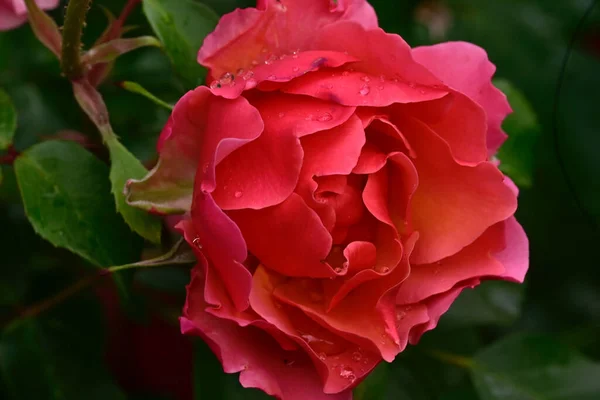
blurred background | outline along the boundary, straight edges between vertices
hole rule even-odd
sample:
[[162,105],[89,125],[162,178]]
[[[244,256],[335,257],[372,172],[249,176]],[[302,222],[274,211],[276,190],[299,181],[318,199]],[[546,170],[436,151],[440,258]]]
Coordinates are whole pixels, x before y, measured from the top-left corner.
[[[384,30],[400,34],[412,47],[459,39],[481,45],[497,68],[496,83],[508,96],[515,111],[503,125],[510,138],[499,155],[505,172],[521,187],[518,217],[530,238],[531,266],[525,285],[486,283],[476,290],[464,292],[436,330],[425,334],[420,344],[399,355],[393,364],[380,366],[355,392],[355,399],[459,400],[484,399],[600,399],[600,231],[600,7],[595,0],[371,0]],[[242,389],[235,376],[224,375],[218,362],[203,343],[179,336],[177,319],[185,294],[189,270],[175,267],[129,273],[134,301],[122,308],[108,279],[42,312],[35,306],[88,274],[91,266],[66,250],[58,249],[37,236],[26,217],[12,166],[1,164],[0,209],[0,399],[175,399],[267,399],[260,391]],[[28,25],[0,34],[0,85],[11,97],[19,118],[14,147],[19,152],[40,141],[56,138],[77,141],[105,161],[106,154],[95,128],[79,109],[53,55],[37,42]],[[155,142],[170,111],[120,87],[121,81],[135,81],[164,101],[173,103],[194,84],[172,69],[169,58],[158,49],[141,49],[120,57],[101,89],[109,110],[113,126],[125,146],[149,166],[155,161]],[[88,48],[107,26],[107,13],[118,15],[125,0],[93,0],[83,38]],[[132,28],[126,36],[154,33],[139,6],[127,21]],[[203,0],[219,15],[254,4],[246,0]],[[128,240],[133,260],[144,250],[142,240],[132,235]],[[65,10],[62,6],[50,13],[60,24]]]

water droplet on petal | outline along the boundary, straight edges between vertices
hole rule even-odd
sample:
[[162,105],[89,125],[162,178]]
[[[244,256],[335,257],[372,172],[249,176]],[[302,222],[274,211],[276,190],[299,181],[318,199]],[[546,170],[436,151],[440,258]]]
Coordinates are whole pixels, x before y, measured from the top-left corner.
[[370,92],[370,87],[367,85],[363,85],[359,92],[359,93],[361,96],[365,96],[369,94]]
[[370,82],[371,79],[367,76],[363,76],[362,78],[361,76],[361,80],[365,82]]
[[297,59],[298,57],[299,50],[295,51],[292,52],[292,57],[293,59]]
[[269,65],[278,60],[278,57],[275,55],[271,55],[264,61],[264,65],[265,64]]
[[195,237],[197,238],[194,238],[192,242],[198,249],[202,249],[202,246],[200,242],[200,238],[199,237]]
[[248,79],[246,83],[246,87],[247,89],[251,89],[257,86],[258,83],[257,82],[255,79],[251,78],[252,79]]
[[350,73],[347,71],[343,71],[342,74],[342,76],[348,76]]
[[298,72],[299,71],[299,67],[295,66],[292,68],[293,72]]
[[242,68],[238,69],[236,72],[236,76],[243,76],[245,72],[246,71]]
[[221,85],[219,81],[215,80],[210,83],[210,88],[213,89],[221,88]]
[[378,90],[381,90],[379,91],[384,90],[384,86],[383,85],[379,85],[381,86],[378,86]]
[[219,82],[222,86],[231,85],[235,79],[232,73],[226,72],[228,73],[223,74],[219,80]]
[[281,112],[279,114],[278,112],[278,117],[281,118],[283,118],[285,115],[285,113]]
[[234,193],[234,197],[237,198],[241,198],[243,194],[241,191],[237,191]]
[[278,78],[274,75],[270,75],[266,78],[269,80],[274,80]]
[[317,118],[318,121],[323,122],[331,121],[333,118],[331,114],[329,113],[325,113],[321,115]]
[[418,91],[422,94],[425,94],[427,92],[423,89],[421,89]]
[[326,63],[327,59],[323,57],[319,57],[312,62],[311,65],[314,68],[318,68],[322,66]]
[[359,351],[354,351],[352,355],[352,360],[359,362],[362,358],[362,353]]
[[306,121],[314,121],[314,115],[312,114],[308,114],[305,118]]
[[413,82],[410,82],[408,83],[409,87],[413,88],[417,85]]
[[317,352],[317,356],[320,360],[324,361],[327,357],[326,353],[320,352],[318,354]]
[[202,169],[203,173],[207,173],[209,168],[209,163],[206,163],[204,164]]
[[385,75],[380,75],[379,78],[380,82],[383,82],[381,83],[385,82],[386,78]]
[[248,80],[252,78],[254,76],[254,72],[250,70],[248,71],[244,74],[243,73],[242,77],[244,80]]
[[340,377],[347,379],[351,382],[354,382],[356,379],[356,377],[352,368],[345,366],[347,367],[343,367],[340,372]]

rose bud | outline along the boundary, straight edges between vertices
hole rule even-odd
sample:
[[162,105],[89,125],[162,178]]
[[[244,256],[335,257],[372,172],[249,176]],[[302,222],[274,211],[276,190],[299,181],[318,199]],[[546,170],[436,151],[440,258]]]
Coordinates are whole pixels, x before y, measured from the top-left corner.
[[130,184],[129,204],[170,213],[191,213],[178,226],[198,255],[180,325],[185,334],[201,336],[219,357],[226,373],[240,372],[240,383],[282,399],[351,399],[351,390],[381,361],[391,362],[410,343],[414,345],[425,331],[432,330],[462,290],[476,286],[485,278],[522,282],[528,267],[528,238],[513,216],[517,206],[516,188],[490,160],[507,136],[501,131],[501,122],[511,110],[504,95],[490,83],[495,69],[483,49],[469,43],[455,42],[411,49],[400,36],[381,31],[372,7],[363,0],[258,0],[257,8],[239,9],[222,17],[215,31],[206,38],[197,58],[209,71],[212,83],[189,92],[178,102],[159,140],[160,162],[144,180]]

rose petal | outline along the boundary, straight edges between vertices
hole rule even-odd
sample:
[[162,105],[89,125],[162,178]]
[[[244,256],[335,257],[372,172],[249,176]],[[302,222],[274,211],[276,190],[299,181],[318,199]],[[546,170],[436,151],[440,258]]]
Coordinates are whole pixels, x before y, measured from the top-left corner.
[[251,252],[267,267],[288,276],[321,278],[328,277],[333,277],[337,275],[327,263],[323,262],[331,249],[332,239],[315,212],[309,208],[299,195],[294,193],[283,202],[275,206],[259,210],[237,210],[228,212],[229,216],[235,221],[241,230]]
[[283,400],[302,400],[308,398],[318,400],[350,400],[352,396],[350,390],[336,395],[324,394],[322,385],[313,365],[308,358],[300,351],[291,352],[280,349],[276,342],[265,333],[253,327],[242,328],[232,322],[217,318],[207,313],[197,313],[192,320],[184,316],[180,318],[182,333],[202,336],[220,360],[226,373],[233,373],[240,372],[240,382],[242,386],[259,388],[269,394]]
[[485,112],[479,105],[465,95],[457,92],[453,92],[440,99],[427,102],[415,103],[395,107],[396,110],[402,110],[396,118],[403,118],[407,115],[419,119],[431,128],[438,135],[447,142],[455,159],[459,164],[473,166],[485,161],[489,158],[486,143],[486,134],[487,126]]
[[483,163],[473,167],[461,166],[455,162],[446,143],[421,122],[407,117],[402,120],[400,128],[407,136],[410,143],[415,149],[417,156],[413,161],[419,175],[419,185],[410,203],[412,228],[421,234],[411,258],[411,262],[417,264],[431,263],[456,253],[479,237],[490,226],[513,215],[516,208],[516,197],[503,181],[503,175],[490,163]]
[[448,291],[462,281],[474,278],[501,276],[505,273],[505,267],[491,255],[504,247],[504,231],[500,223],[490,228],[473,243],[454,255],[433,264],[413,265],[409,276],[401,285],[396,295],[396,304],[405,305],[416,303],[435,295]]
[[[280,329],[296,341],[309,355],[322,379],[325,383],[324,392],[329,393],[336,393],[350,388],[357,385],[363,377],[380,362],[380,357],[363,349],[315,323],[299,310],[276,302],[273,296],[273,290],[287,279],[259,266],[254,276],[254,283],[251,299],[252,307],[267,321]],[[304,280],[296,280],[292,283],[299,286],[310,298],[313,303],[322,300],[322,295],[312,287],[317,283]]]
[[218,273],[234,303],[238,310],[245,310],[249,304],[249,297],[252,281],[252,275],[242,263],[247,258],[247,250],[245,241],[239,229],[235,224],[215,203],[210,195],[198,190],[194,194],[194,200],[192,208],[192,216],[193,228],[197,236],[197,240],[202,246],[202,251]]
[[213,77],[218,77],[227,72],[236,71],[240,68],[251,68],[253,62],[271,54],[279,55],[292,52],[300,49],[305,50],[319,35],[322,28],[334,22],[344,20],[355,21],[369,28],[377,27],[377,21],[373,10],[365,0],[346,0],[340,9],[330,10],[327,1],[299,0],[278,2],[274,0],[265,0],[258,3],[258,8],[238,9],[222,17],[214,31],[205,38],[203,45],[198,54],[198,62],[210,69]]
[[296,79],[283,86],[281,90],[291,93],[302,94],[335,102],[346,105],[383,107],[394,103],[407,103],[431,100],[445,96],[449,92],[433,74],[412,59],[410,47],[397,35],[388,34],[378,29],[366,30],[358,24],[350,22],[339,22],[325,28],[312,48],[345,52],[362,60],[352,64],[352,69],[320,70]]
[[504,279],[510,280],[520,283],[524,281],[525,275],[528,269],[529,261],[529,246],[528,239],[523,229],[514,217],[512,217],[503,222],[504,228],[504,236],[506,245],[504,249],[498,252],[493,253],[493,257],[501,263],[505,267]]
[[416,61],[425,66],[447,85],[463,93],[479,104],[486,111],[488,124],[487,135],[487,145],[490,155],[494,154],[507,137],[501,128],[501,124],[504,119],[512,110],[507,101],[506,96],[493,85],[491,80],[496,68],[489,60],[485,50],[473,44],[464,42],[448,42],[430,46],[418,47],[413,50],[413,55]]
[[161,212],[185,212],[190,209],[196,172],[200,171],[200,181],[196,180],[198,190],[211,191],[215,189],[215,166],[226,156],[241,146],[259,137],[263,129],[263,123],[257,110],[243,98],[228,100],[212,95],[206,87],[201,87],[187,93],[176,105],[172,115],[159,140],[160,160],[156,167],[141,181],[131,181],[128,185],[129,193],[127,199],[129,204],[148,209],[152,208]]

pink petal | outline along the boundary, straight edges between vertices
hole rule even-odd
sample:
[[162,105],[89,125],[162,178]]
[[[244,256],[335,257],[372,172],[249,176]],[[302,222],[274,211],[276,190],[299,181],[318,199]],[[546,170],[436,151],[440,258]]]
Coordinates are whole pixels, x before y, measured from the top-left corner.
[[215,189],[215,165],[236,149],[259,137],[263,129],[263,123],[257,110],[243,98],[228,100],[212,95],[207,87],[200,87],[183,96],[177,104],[159,139],[160,160],[157,166],[141,181],[133,181],[129,186],[128,203],[140,206],[148,206],[164,212],[177,211],[184,212],[190,209],[195,178],[198,190],[210,192]]
[[523,282],[529,265],[529,246],[528,239],[523,229],[513,216],[503,222],[504,226],[504,235],[506,247],[501,251],[493,253],[493,257],[503,265],[505,269],[503,276],[505,279],[521,283]]
[[363,0],[355,0],[345,1],[338,10],[330,10],[328,1],[299,0],[279,2],[272,0],[258,2],[258,9],[238,9],[222,17],[213,33],[207,36],[198,55],[198,62],[210,69],[213,77],[218,77],[227,72],[234,72],[241,68],[248,69],[253,65],[252,61],[260,61],[271,54],[280,55],[299,50],[306,50],[320,34],[322,28],[334,22],[343,20],[356,21],[370,28],[377,26],[376,18],[373,9]]
[[501,124],[505,117],[512,111],[503,93],[493,86],[491,80],[496,68],[489,60],[485,51],[481,48],[470,43],[462,42],[448,42],[435,45],[415,48],[413,54],[415,59],[431,71],[447,85],[463,93],[479,104],[486,111],[488,124],[487,135],[487,144],[490,155],[494,154],[507,137],[501,128]]
[[333,277],[337,275],[328,264],[324,262],[331,248],[332,240],[330,235],[323,225],[316,213],[307,206],[300,196],[294,193],[283,202],[275,206],[259,210],[237,210],[228,212],[229,216],[235,221],[241,230],[251,252],[267,267],[288,276],[321,278],[328,277]]
[[350,390],[336,395],[324,395],[322,385],[312,363],[302,352],[296,351],[291,352],[282,350],[275,341],[265,333],[253,327],[242,328],[232,322],[215,317],[207,313],[196,313],[192,319],[185,316],[180,318],[182,333],[201,336],[209,345],[221,362],[226,373],[233,373],[240,372],[240,383],[245,387],[253,387],[258,388],[275,397],[282,400],[303,400],[308,398],[318,400],[351,400],[352,395]]
[[247,250],[245,241],[239,229],[235,224],[215,203],[210,195],[197,189],[194,194],[194,201],[192,207],[192,216],[193,228],[202,247],[202,251],[220,276],[237,310],[245,310],[249,304],[249,296],[252,283],[252,275],[243,264],[247,256]]
[[336,102],[344,105],[381,107],[396,103],[407,103],[431,100],[442,97],[448,93],[439,80],[425,68],[412,59],[410,47],[397,35],[387,34],[380,29],[366,30],[359,25],[351,22],[341,22],[326,27],[313,47],[319,49],[346,52],[362,61],[352,64],[352,69],[320,70],[294,80],[281,88],[286,92],[307,95]]
[[[259,266],[254,276],[254,284],[251,296],[251,306],[266,320],[294,339],[308,354],[325,384],[325,393],[335,393],[343,391],[357,385],[364,376],[380,362],[380,357],[373,353],[365,350],[317,324],[299,310],[277,302],[273,296],[273,290],[288,279]],[[295,280],[289,284],[297,285],[312,303],[321,301],[322,296],[317,289],[317,281]]]
[[403,118],[407,115],[417,118],[423,122],[448,143],[454,157],[459,164],[473,166],[488,160],[488,153],[486,145],[486,134],[487,126],[485,112],[479,105],[462,93],[453,92],[440,99],[427,102],[415,103],[398,106],[396,110],[402,110],[398,118]]
[[396,304],[405,305],[416,303],[435,295],[448,291],[460,282],[474,278],[493,277],[502,276],[505,272],[503,265],[493,257],[493,254],[504,247],[504,232],[501,226],[495,225],[489,229],[473,243],[454,255],[442,260],[431,264],[413,265],[409,277],[401,284],[396,296]]
[[417,156],[413,161],[419,175],[419,185],[410,204],[412,228],[419,232],[420,236],[410,261],[416,264],[432,263],[456,253],[479,237],[487,228],[513,215],[517,205],[516,197],[503,181],[503,175],[490,163],[483,163],[473,167],[461,166],[455,162],[446,143],[421,122],[407,117],[401,121],[400,129],[406,134],[410,143],[415,149]]

